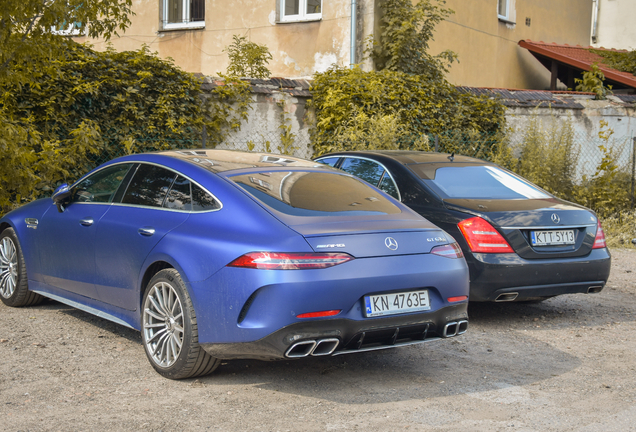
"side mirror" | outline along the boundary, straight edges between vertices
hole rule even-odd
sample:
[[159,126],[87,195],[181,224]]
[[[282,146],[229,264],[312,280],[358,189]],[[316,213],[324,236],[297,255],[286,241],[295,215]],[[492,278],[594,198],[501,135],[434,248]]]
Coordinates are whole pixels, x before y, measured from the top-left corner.
[[69,198],[72,192],[68,184],[65,183],[56,188],[52,196],[53,201],[57,207],[60,213],[64,211],[63,203]]

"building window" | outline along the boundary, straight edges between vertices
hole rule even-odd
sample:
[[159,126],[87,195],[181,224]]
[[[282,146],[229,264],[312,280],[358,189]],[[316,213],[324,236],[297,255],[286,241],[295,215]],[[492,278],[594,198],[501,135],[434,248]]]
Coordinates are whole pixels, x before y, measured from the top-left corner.
[[322,18],[322,0],[280,0],[280,22],[310,21],[319,20]]
[[514,8],[515,10],[514,0],[498,0],[497,7],[497,11],[499,20],[505,21],[510,23],[514,23],[515,19],[515,13]]
[[205,0],[163,0],[163,30],[177,29],[200,28],[205,27]]

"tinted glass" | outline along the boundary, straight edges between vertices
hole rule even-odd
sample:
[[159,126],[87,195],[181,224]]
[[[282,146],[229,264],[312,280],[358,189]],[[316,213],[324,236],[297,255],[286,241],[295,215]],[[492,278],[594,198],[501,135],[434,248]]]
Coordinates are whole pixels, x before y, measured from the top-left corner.
[[332,157],[328,158],[324,158],[316,161],[333,167],[335,167],[335,166],[339,159],[339,157]]
[[169,209],[190,211],[192,207],[191,190],[190,192],[191,185],[190,181],[182,176],[178,176],[174,182],[170,190],[167,195],[163,205],[164,207]]
[[107,203],[111,202],[114,195],[132,164],[117,164],[103,169],[91,175],[77,184],[73,189],[71,197],[71,202],[94,202]]
[[[437,167],[434,172],[430,169],[422,167],[419,171],[420,177],[443,197],[448,198],[481,199],[538,199],[551,198],[547,194],[521,178],[500,168],[492,166],[447,166]],[[410,167],[417,173],[417,169]]]
[[264,172],[233,176],[231,179],[264,204],[282,213],[297,216],[331,216],[385,214],[401,213],[399,208],[364,183],[352,177],[337,174],[313,172],[284,171],[286,172]]
[[385,174],[380,183],[379,188],[386,193],[399,200],[399,196],[396,185],[395,184],[392,178],[386,173]]
[[220,204],[215,200],[213,196],[206,192],[205,190],[194,184],[192,184],[192,211],[200,211],[213,210],[221,208]]
[[350,158],[345,158],[340,168],[345,171],[360,178],[373,185],[377,186],[384,172],[384,168],[377,163],[369,160]]
[[121,203],[145,206],[158,207],[162,206],[164,199],[176,176],[175,173],[155,165],[141,164],[132,179],[124,195]]

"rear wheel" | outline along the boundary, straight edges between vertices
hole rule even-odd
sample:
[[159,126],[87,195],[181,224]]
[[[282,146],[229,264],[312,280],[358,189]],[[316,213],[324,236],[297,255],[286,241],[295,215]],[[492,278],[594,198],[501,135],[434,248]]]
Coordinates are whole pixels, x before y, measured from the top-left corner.
[[40,303],[43,299],[43,297],[28,290],[27,272],[23,255],[17,236],[12,228],[6,228],[0,235],[0,298],[5,305],[14,307],[18,307],[34,305]]
[[181,379],[205,375],[210,373],[218,367],[220,360],[212,357],[204,351],[198,343],[198,330],[195,312],[192,303],[180,274],[174,269],[164,269],[157,273],[149,283],[143,298],[142,338],[147,356],[156,371],[165,377],[172,379]]

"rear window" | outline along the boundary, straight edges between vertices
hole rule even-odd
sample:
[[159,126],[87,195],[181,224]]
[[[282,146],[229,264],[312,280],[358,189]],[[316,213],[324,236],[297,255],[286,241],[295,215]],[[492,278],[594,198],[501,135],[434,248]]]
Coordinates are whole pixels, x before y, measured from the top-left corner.
[[232,176],[231,179],[259,201],[271,208],[282,213],[295,216],[334,216],[394,214],[402,212],[399,208],[376,191],[358,179],[333,173],[290,171],[276,172],[263,172]]
[[444,198],[483,199],[542,199],[552,197],[520,177],[495,166],[450,166],[446,164],[418,164],[410,167],[424,182]]

